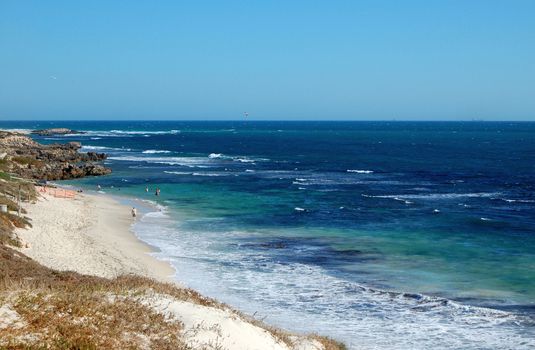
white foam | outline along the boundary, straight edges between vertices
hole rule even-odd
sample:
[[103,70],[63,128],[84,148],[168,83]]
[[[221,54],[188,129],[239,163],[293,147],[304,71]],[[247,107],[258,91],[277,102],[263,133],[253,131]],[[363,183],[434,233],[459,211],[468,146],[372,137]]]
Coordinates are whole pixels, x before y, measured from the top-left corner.
[[30,134],[32,130],[32,129],[14,128],[1,128],[0,130],[10,132],[24,134]]
[[293,181],[292,184],[297,185],[307,185],[307,183],[305,183],[297,181]]
[[146,154],[166,154],[171,153],[171,151],[165,150],[146,150],[141,153]]
[[110,149],[110,148],[103,146],[95,146],[86,145],[82,146],[81,150],[106,150]]
[[167,217],[166,213],[165,213],[161,211],[153,211],[155,212],[150,212],[145,214],[144,216],[146,216],[148,218],[162,218]]
[[509,203],[516,203],[514,202],[523,203],[535,203],[535,200],[530,200],[518,199],[514,199],[498,198]]
[[176,134],[180,133],[180,130],[176,130],[156,131],[135,131],[115,130],[110,130],[110,133],[115,134],[136,135],[155,135],[172,134]]
[[201,173],[199,172],[195,172],[190,175],[197,176],[215,177],[228,176],[232,174],[222,173],[217,173],[205,172]]
[[232,305],[238,306],[244,311],[265,318],[266,322],[299,332],[320,332],[345,342],[350,349],[493,349],[512,348],[526,350],[535,346],[535,340],[529,319],[508,312],[460,304],[447,299],[416,294],[406,294],[371,288],[333,276],[321,267],[297,263],[279,262],[270,258],[270,254],[248,249],[234,243],[251,236],[252,232],[192,232],[180,226],[169,217],[156,215],[142,218],[135,228],[140,238],[161,249],[157,257],[166,257],[176,268],[181,282],[202,292]]
[[231,160],[244,163],[249,163],[254,164],[256,160],[247,158],[245,157],[236,157]]
[[348,169],[347,172],[352,173],[366,174],[370,174],[374,172],[375,171],[369,170],[358,170]]
[[260,161],[269,161],[269,159],[263,158],[253,158],[245,156],[237,156],[225,155],[221,153],[209,153],[208,158],[212,159],[216,159],[232,161],[244,163],[253,163]]
[[87,130],[82,134],[68,134],[63,136],[77,136],[94,138],[97,137],[101,138],[104,137],[124,137],[141,136],[160,135],[171,134],[176,134],[180,133],[180,130],[170,130],[148,131],[141,131],[119,130],[112,130],[108,131],[100,130]]
[[450,199],[463,198],[486,198],[494,196],[499,193],[494,192],[494,193],[481,192],[479,193],[442,193],[420,194],[409,194],[387,195],[372,195],[362,194],[362,196],[370,198],[379,198],[399,200],[411,199],[434,200]]
[[172,171],[165,171],[163,172],[168,174],[183,175],[192,175],[192,172],[188,172]]
[[117,148],[102,146],[83,145],[80,151],[84,152],[91,151],[132,151],[132,149],[128,148]]
[[109,160],[127,161],[136,162],[143,162],[159,164],[177,165],[192,166],[202,165],[207,163],[207,159],[198,157],[151,157],[129,156],[117,156],[115,157],[108,157]]

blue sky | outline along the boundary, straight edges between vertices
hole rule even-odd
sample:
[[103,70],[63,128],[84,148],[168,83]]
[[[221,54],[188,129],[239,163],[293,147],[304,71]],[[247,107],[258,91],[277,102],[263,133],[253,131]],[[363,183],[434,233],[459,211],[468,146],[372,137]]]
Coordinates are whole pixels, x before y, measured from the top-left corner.
[[471,119],[496,120],[535,120],[535,1],[456,1],[452,0],[402,1],[253,1],[52,1],[0,0],[0,119],[240,119],[246,110],[252,119],[351,119],[448,120]]

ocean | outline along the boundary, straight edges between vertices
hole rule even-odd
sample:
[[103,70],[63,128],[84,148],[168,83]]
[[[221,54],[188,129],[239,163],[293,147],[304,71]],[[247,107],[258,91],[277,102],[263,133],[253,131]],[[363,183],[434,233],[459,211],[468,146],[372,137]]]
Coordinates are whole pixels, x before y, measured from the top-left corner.
[[[157,249],[156,257],[170,262],[177,269],[176,279],[208,296],[214,297],[271,324],[300,332],[317,332],[343,341],[352,349],[535,349],[535,122],[309,122],[243,121],[95,122],[0,122],[0,128],[32,128],[68,127],[88,133],[34,138],[43,143],[80,141],[84,151],[106,152],[109,156],[105,164],[113,169],[113,175],[65,182],[90,192],[100,186],[104,193],[143,200],[150,204],[133,228],[138,237]],[[154,196],[157,187],[162,195]]]

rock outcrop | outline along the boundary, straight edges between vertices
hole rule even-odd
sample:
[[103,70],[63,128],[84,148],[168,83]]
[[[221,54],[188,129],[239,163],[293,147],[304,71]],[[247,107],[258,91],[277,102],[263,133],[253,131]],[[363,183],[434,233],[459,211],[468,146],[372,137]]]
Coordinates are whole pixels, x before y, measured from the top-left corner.
[[0,131],[0,154],[4,155],[1,161],[2,170],[15,173],[22,177],[40,180],[59,180],[77,178],[88,176],[97,176],[111,173],[111,169],[105,167],[97,163],[106,159],[106,154],[92,152],[82,153],[78,152],[82,145],[77,142],[71,142],[64,144],[59,144],[43,145],[36,142],[26,135],[10,132]]
[[51,128],[49,129],[45,129],[35,130],[31,131],[31,134],[35,134],[41,136],[63,135],[68,134],[84,134],[85,132],[78,131],[66,128]]

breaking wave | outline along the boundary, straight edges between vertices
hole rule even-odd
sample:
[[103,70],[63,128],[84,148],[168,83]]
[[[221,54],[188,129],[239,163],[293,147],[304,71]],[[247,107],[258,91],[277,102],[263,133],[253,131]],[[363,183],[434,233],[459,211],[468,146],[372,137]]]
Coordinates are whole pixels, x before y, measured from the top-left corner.
[[123,161],[138,162],[142,162],[158,164],[177,165],[191,166],[206,165],[208,159],[200,157],[151,157],[129,156],[118,156],[114,157],[108,157],[109,160]]
[[430,200],[454,199],[461,198],[489,198],[499,194],[495,192],[491,193],[485,192],[480,193],[446,193],[424,194],[408,194],[386,195],[372,195],[362,194],[363,197],[374,198],[379,198],[399,200],[415,199]]
[[[446,298],[374,288],[333,276],[321,267],[307,264],[278,261],[263,253],[239,244],[230,244],[238,238],[245,239],[250,234],[238,231],[193,233],[181,227],[169,213],[162,214],[158,212],[153,215],[145,216],[136,224],[135,231],[140,238],[161,249],[157,256],[172,263],[180,274],[181,282],[208,295],[234,305],[239,305],[243,311],[256,314],[271,323],[297,331],[305,332],[329,330],[329,335],[344,342],[351,348],[430,349],[474,349],[487,348],[491,349],[510,348],[510,344],[516,344],[516,349],[531,349],[535,344],[533,318],[491,308],[466,305]],[[217,248],[223,245],[227,247],[223,252]],[[296,206],[295,211],[305,211]]]
[[114,148],[112,147],[100,146],[85,145],[79,150],[83,152],[92,151],[132,151],[132,149],[130,148]]
[[172,153],[171,151],[165,150],[146,150],[141,153],[146,154],[165,154]]
[[346,171],[346,172],[353,173],[366,174],[370,174],[375,172],[371,170],[357,170],[349,169],[347,170]]

